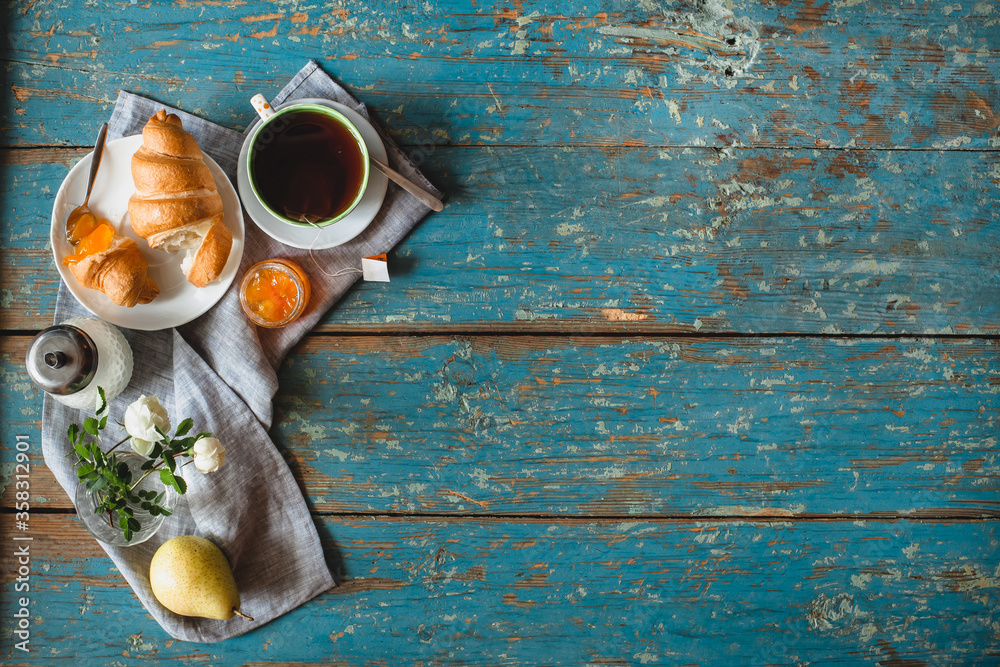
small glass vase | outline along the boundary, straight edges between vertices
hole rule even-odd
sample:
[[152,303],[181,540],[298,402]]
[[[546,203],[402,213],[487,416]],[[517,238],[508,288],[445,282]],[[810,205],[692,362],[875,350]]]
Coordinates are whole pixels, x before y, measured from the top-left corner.
[[[124,531],[118,524],[117,514],[112,515],[110,520],[107,513],[97,514],[95,510],[99,503],[98,492],[90,492],[82,483],[77,485],[74,502],[78,515],[91,535],[100,542],[113,546],[134,546],[149,540],[160,528],[167,516],[161,515],[154,516],[139,506],[133,506],[134,518],[140,522],[141,528],[134,532],[130,541],[125,540]],[[154,471],[143,479],[134,490],[152,490],[158,493],[165,492],[161,505],[172,511],[176,505],[179,495],[172,487],[167,487],[161,482],[158,472]],[[127,450],[117,455],[118,461],[126,463],[132,473],[133,482],[140,479],[145,472],[140,467],[148,458]]]

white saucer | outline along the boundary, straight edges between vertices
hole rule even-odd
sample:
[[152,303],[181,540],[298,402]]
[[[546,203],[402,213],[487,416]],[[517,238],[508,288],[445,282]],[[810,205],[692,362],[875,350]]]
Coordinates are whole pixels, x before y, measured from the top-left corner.
[[[380,210],[385,196],[388,180],[381,172],[371,168],[366,190],[360,202],[350,214],[338,222],[320,229],[306,226],[291,225],[274,216],[256,200],[249,181],[248,154],[252,134],[244,141],[238,160],[237,181],[243,204],[251,218],[259,228],[276,240],[288,246],[305,249],[323,249],[339,246],[353,239],[366,229]],[[377,131],[362,115],[346,106],[330,100],[317,98],[306,98],[291,101],[277,107],[277,110],[295,104],[311,103],[325,105],[343,113],[359,130],[372,157],[384,163],[388,161],[385,147]],[[256,119],[250,128],[261,122]]]
[[57,271],[75,298],[92,313],[111,323],[124,328],[152,331],[180,326],[200,316],[221,299],[234,279],[242,256],[244,244],[244,224],[239,198],[229,179],[212,158],[205,154],[204,159],[215,181],[224,205],[224,222],[233,235],[233,244],[226,266],[218,279],[201,289],[187,281],[179,267],[187,251],[168,252],[150,249],[147,242],[133,233],[127,212],[128,202],[135,189],[131,173],[131,157],[142,144],[142,135],[135,135],[108,142],[105,146],[100,168],[90,200],[90,208],[100,218],[107,219],[118,234],[136,240],[149,265],[147,275],[157,283],[161,291],[152,302],[128,308],[116,305],[102,292],[83,287],[61,260],[76,250],[66,239],[65,226],[69,213],[84,200],[93,153],[80,160],[69,172],[56,194],[52,212],[50,239]]

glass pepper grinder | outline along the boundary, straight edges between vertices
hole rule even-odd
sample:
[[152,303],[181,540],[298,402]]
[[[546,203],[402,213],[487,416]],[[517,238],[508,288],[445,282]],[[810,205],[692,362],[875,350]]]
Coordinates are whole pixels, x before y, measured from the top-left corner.
[[133,370],[132,350],[120,330],[102,320],[91,317],[79,317],[45,329],[35,336],[28,350],[26,361],[28,373],[34,383],[56,400],[72,408],[93,411],[98,407],[98,387],[102,387],[109,402],[123,391],[128,384]]

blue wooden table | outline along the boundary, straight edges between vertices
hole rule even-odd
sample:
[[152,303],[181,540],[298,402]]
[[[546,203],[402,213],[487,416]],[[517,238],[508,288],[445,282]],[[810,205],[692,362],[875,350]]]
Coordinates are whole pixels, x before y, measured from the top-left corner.
[[[2,257],[2,591],[0,621],[4,665],[448,664],[928,665],[1000,663],[1000,446],[1000,306],[1000,2],[844,0],[553,2],[257,3],[240,0],[90,3],[29,0],[4,5],[0,126]],[[310,57],[345,84],[448,197],[446,210],[425,220],[389,257],[392,283],[359,283],[282,365],[272,436],[301,484],[340,586],[247,636],[208,646],[174,641],[154,622],[74,515],[73,506],[40,461],[41,398],[23,370],[30,335],[51,324],[58,281],[46,235],[53,196],[70,167],[85,154],[122,88],[240,130],[253,119],[246,100],[257,91],[272,96]],[[31,654],[14,650],[14,449],[19,435],[32,445]]]

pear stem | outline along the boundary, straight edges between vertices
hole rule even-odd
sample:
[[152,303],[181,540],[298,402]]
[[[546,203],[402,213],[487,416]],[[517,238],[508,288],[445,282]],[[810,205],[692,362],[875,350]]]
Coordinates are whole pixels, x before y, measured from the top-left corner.
[[237,608],[233,608],[233,612],[237,615],[249,621],[254,621],[253,617],[251,617],[243,613],[238,609]]

